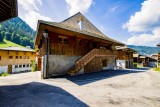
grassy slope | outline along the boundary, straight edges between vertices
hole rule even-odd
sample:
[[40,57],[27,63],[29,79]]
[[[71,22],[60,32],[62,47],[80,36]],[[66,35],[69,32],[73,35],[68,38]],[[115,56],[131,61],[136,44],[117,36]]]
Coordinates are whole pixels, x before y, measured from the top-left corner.
[[0,48],[3,48],[11,46],[14,47],[18,47],[16,46],[20,47],[25,48],[22,46],[12,42],[5,39],[4,38],[3,42],[0,42]]

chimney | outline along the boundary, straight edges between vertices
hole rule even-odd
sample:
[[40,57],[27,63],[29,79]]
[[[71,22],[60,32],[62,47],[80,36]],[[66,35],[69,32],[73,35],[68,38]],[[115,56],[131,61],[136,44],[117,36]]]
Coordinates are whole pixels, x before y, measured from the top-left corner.
[[84,21],[82,15],[79,19],[78,25],[79,25],[80,30],[84,30]]

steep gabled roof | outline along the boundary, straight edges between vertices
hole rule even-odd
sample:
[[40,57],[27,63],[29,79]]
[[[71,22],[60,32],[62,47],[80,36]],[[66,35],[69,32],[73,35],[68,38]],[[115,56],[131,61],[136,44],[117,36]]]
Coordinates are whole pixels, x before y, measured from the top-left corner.
[[88,32],[90,32],[96,34],[100,36],[104,36],[104,34],[99,30],[86,18],[79,12],[78,13],[72,16],[61,22],[61,24],[62,24],[78,29],[80,29],[78,23],[81,17],[83,19],[84,29],[82,29]]
[[[67,30],[74,32],[80,33],[85,35],[88,36],[94,37],[100,39],[106,40],[115,43],[113,44],[123,45],[124,45],[124,44],[120,42],[110,38],[105,35],[100,31],[89,21],[88,21],[80,12],[76,14],[63,21],[58,23],[59,22],[52,22],[39,20],[38,22],[37,29],[37,35],[38,37],[38,34],[39,28],[41,24],[48,25],[50,26],[59,28]],[[82,30],[79,28],[78,23],[79,18],[83,17],[81,18],[83,18],[85,28]],[[36,38],[35,45],[37,44],[37,37]]]

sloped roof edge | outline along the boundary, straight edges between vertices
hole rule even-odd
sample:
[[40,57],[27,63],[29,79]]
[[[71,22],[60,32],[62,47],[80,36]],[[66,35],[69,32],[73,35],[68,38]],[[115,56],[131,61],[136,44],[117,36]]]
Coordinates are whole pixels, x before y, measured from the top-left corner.
[[73,28],[74,27],[67,26],[63,24],[55,22],[52,22],[40,20],[38,21],[37,30],[38,32],[40,24],[44,24],[49,25],[51,26],[60,28],[68,30],[79,33],[83,34],[97,38],[105,40],[110,41],[117,44],[121,45],[125,45],[125,44],[110,38],[104,35],[104,37],[100,36],[97,36],[96,34],[86,31]]

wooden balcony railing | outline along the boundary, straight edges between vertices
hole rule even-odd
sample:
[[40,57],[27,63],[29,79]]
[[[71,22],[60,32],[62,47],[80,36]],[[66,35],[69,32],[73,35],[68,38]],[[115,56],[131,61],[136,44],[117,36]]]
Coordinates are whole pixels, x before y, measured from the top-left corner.
[[112,51],[104,49],[94,49],[92,50],[82,57],[75,62],[75,64],[72,69],[67,73],[72,76],[75,75],[77,75],[79,71],[80,70],[88,64],[93,58],[99,56],[97,57],[104,56],[116,56],[116,52],[114,51]]

